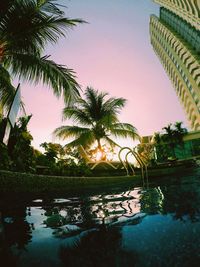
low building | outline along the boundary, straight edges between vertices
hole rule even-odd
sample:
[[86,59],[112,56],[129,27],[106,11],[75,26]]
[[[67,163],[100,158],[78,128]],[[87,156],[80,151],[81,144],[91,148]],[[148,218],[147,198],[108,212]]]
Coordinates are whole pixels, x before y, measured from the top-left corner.
[[174,141],[166,143],[162,141],[163,142],[155,142],[154,136],[147,136],[143,137],[143,145],[145,144],[149,145],[150,144],[154,146],[155,155],[155,159],[159,162],[163,162],[169,159],[170,158],[183,159],[200,158],[200,131],[191,131],[186,134],[183,138],[183,142],[179,143],[175,143]]

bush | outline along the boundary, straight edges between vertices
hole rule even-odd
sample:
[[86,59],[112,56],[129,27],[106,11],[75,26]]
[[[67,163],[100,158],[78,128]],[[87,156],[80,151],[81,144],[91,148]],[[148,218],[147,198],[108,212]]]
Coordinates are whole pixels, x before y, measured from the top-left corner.
[[4,144],[0,142],[0,169],[7,170],[9,170],[11,163],[10,157],[9,157],[7,148]]

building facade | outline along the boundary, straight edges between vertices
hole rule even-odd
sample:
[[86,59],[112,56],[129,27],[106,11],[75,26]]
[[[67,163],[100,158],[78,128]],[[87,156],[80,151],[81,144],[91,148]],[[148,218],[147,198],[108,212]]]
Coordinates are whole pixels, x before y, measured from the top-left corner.
[[200,159],[200,131],[192,131],[190,132],[189,132],[183,136],[183,142],[181,143],[174,144],[173,149],[172,148],[169,144],[170,143],[164,143],[158,144],[160,143],[155,143],[154,138],[154,136],[145,136],[142,138],[142,142],[143,146],[146,145],[147,147],[151,145],[152,147],[153,145],[155,153],[154,155],[156,158],[158,162],[165,162],[171,157],[175,157],[180,160],[183,159],[191,159],[191,158],[195,159]]
[[[183,2],[190,2],[188,1],[164,1],[154,0],[158,3],[170,7],[169,9],[162,7],[160,9],[160,17],[152,15],[150,19],[150,31],[151,43],[170,79],[175,89],[181,103],[185,111],[185,112],[192,131],[200,130],[200,30],[198,30],[190,23],[183,19],[183,13],[186,18],[185,10],[189,9],[189,5],[183,4]],[[169,10],[174,6],[174,11],[176,12],[175,6],[179,6],[181,2],[182,9],[180,7],[179,13],[182,10],[182,17]],[[189,1],[194,4],[198,4],[200,0],[196,1]],[[195,6],[197,11],[199,12],[199,4]],[[200,13],[194,12],[193,12],[195,16]],[[197,18],[195,22],[199,22]]]
[[200,157],[200,131],[196,131],[194,132],[190,132],[183,137],[183,141],[182,145],[178,144],[175,145],[172,153],[172,148],[168,145],[167,144],[163,144],[162,146],[157,145],[156,148],[157,159],[161,162],[166,160],[166,158],[172,157],[176,156],[175,157],[180,160],[183,159],[189,159],[194,158],[199,159]]
[[167,9],[171,11],[186,21],[191,25],[198,30],[200,29],[200,0],[154,0],[154,2]]

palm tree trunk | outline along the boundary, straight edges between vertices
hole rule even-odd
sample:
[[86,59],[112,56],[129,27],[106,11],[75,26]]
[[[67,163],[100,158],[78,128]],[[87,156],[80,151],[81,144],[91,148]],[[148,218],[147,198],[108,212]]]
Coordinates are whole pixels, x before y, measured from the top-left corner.
[[102,150],[102,145],[101,147],[100,139],[97,139],[98,147],[98,149]]

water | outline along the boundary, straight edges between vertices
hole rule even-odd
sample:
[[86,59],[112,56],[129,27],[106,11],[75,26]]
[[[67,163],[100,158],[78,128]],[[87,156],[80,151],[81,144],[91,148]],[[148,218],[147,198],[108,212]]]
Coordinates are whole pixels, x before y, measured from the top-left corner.
[[123,189],[109,189],[105,192],[85,194],[81,196],[71,195],[56,197],[12,196],[1,196],[0,204],[1,220],[0,229],[1,241],[0,254],[2,266],[38,266],[98,266],[136,266],[140,267],[173,266],[181,267],[200,266],[200,184],[199,171],[189,175],[172,177],[158,180],[147,187],[136,187],[132,189],[130,185]]

